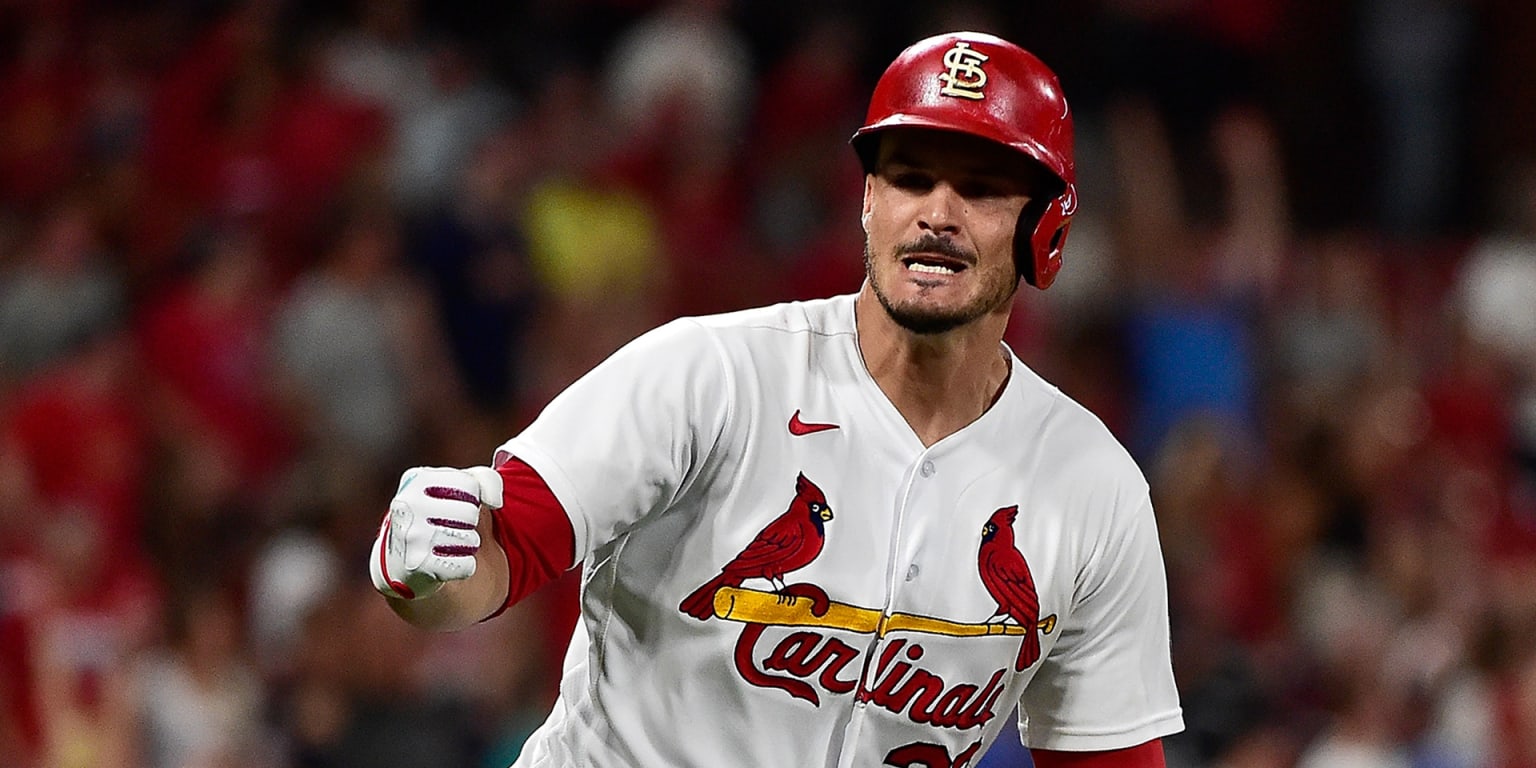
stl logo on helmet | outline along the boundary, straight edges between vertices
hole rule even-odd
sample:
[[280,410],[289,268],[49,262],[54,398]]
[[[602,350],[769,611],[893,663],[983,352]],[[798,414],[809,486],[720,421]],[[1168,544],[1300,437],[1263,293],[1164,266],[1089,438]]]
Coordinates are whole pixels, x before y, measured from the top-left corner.
[[957,42],[944,54],[944,65],[947,71],[938,76],[944,87],[940,89],[940,94],[977,100],[984,99],[983,88],[987,81],[987,76],[980,65],[988,60],[988,56],[971,48],[967,42]]

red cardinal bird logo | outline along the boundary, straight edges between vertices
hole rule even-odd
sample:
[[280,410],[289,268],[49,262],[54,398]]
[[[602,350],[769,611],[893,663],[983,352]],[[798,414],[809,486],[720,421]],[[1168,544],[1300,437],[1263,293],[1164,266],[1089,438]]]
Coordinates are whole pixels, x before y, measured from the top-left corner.
[[1036,588],[1026,561],[1015,545],[1013,526],[1018,510],[1016,505],[997,509],[983,527],[978,559],[980,577],[988,593],[998,604],[998,609],[989,622],[995,619],[1011,620],[1026,628],[1016,664],[1016,671],[1023,671],[1039,658],[1041,651],[1038,631],[1039,603]]
[[768,525],[733,559],[723,567],[720,574],[696,590],[680,603],[680,611],[704,621],[713,614],[714,593],[723,586],[739,586],[748,578],[767,578],[778,592],[785,588],[784,575],[810,564],[822,551],[825,539],[825,523],[834,517],[821,489],[800,473],[797,478],[795,496],[785,511]]

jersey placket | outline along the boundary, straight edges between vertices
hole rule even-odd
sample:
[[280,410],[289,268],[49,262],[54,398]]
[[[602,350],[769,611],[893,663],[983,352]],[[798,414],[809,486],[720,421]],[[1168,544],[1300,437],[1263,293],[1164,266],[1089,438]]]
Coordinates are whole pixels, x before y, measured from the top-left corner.
[[[932,495],[937,467],[935,457],[937,446],[922,449],[908,465],[903,475],[900,494],[895,496],[885,562],[885,591],[880,606],[882,620],[889,620],[902,586],[917,576],[916,552],[905,552],[905,534],[910,514],[915,510],[921,515],[923,509],[921,497]],[[869,713],[870,695],[884,673],[889,674],[893,664],[901,663],[899,659],[885,658],[894,638],[877,631],[870,639],[863,653],[863,662],[849,724],[845,729],[843,747],[838,763],[841,768],[852,768],[858,745],[870,718],[880,716]]]

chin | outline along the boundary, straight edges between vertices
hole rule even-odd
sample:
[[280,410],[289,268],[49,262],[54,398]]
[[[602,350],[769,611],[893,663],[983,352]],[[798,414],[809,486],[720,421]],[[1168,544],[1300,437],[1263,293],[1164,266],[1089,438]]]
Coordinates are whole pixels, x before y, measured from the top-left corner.
[[887,313],[900,327],[917,335],[939,335],[964,325],[975,319],[955,315],[930,312],[914,312],[897,310],[887,307]]
[[900,327],[919,335],[934,335],[943,333],[967,324],[979,318],[983,313],[970,306],[949,307],[925,305],[919,301],[893,301],[881,291],[876,290],[876,296],[888,316]]

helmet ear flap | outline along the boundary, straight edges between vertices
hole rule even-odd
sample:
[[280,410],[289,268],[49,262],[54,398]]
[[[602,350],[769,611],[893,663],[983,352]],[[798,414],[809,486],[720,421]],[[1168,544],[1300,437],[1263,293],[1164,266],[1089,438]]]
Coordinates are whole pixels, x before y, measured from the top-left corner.
[[1027,203],[1020,214],[1013,238],[1013,244],[1016,274],[1024,279],[1030,285],[1038,287],[1039,266],[1035,257],[1034,240],[1036,231],[1052,201],[1048,198],[1034,198]]
[[1014,253],[1017,272],[1032,286],[1044,290],[1051,285],[1062,265],[1062,254],[1071,219],[1077,208],[1075,185],[1068,184],[1058,195],[1033,198],[1022,210],[1014,238]]

